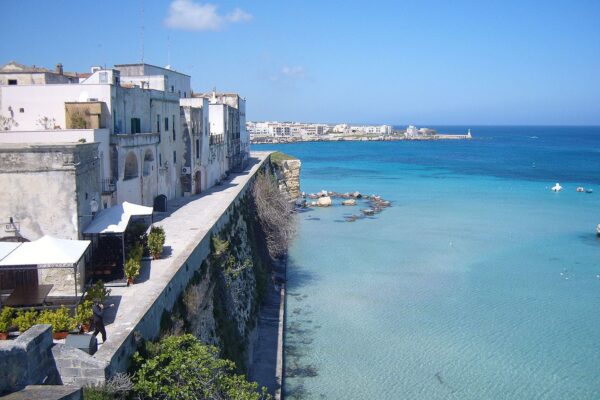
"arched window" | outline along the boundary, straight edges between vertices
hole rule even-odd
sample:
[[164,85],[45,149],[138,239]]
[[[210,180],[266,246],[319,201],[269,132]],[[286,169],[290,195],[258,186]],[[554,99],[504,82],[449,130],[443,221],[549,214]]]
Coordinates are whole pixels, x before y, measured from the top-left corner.
[[134,152],[130,151],[127,155],[125,161],[124,180],[127,180],[137,178],[139,175],[139,171],[137,158]]
[[152,150],[149,149],[145,152],[144,156],[143,165],[143,176],[147,176],[151,174],[153,169],[154,157]]

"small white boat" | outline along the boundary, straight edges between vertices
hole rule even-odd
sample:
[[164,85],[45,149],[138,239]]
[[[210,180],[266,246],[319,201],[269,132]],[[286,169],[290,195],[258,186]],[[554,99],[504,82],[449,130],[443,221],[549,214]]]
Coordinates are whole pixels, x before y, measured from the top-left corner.
[[594,192],[593,191],[592,189],[586,189],[586,193],[590,194]]
[[576,190],[578,192],[583,192],[586,190],[582,187],[577,187]]
[[562,190],[562,186],[558,183],[556,183],[555,186],[552,187],[551,190],[557,192],[561,190]]

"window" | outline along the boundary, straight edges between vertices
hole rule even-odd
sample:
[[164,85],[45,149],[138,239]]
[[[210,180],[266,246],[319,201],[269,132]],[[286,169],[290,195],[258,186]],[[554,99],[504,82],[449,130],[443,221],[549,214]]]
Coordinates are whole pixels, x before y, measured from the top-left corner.
[[154,157],[152,151],[148,149],[145,153],[144,157],[143,170],[143,176],[148,176],[150,175],[153,168]]
[[163,154],[159,153],[159,166],[162,167],[162,155]]
[[197,159],[200,158],[200,144],[199,139],[196,139],[195,145],[196,147],[196,157]]
[[141,133],[141,122],[140,118],[131,118],[131,133],[133,134],[137,133]]
[[168,117],[165,117],[164,120],[164,130],[167,131],[168,131],[169,127],[169,122]]
[[175,165],[177,161],[176,160],[176,151],[173,151],[173,162]]
[[187,95],[185,90],[184,93],[184,98],[187,98]]
[[174,92],[174,87],[172,84],[171,88],[171,92]]
[[160,133],[160,114],[157,114],[157,118],[156,122],[157,132]]
[[16,85],[18,84],[16,79],[9,79],[8,81],[8,85]]
[[175,115],[173,115],[172,118],[172,123],[173,141],[176,141],[176,137],[175,122]]
[[20,108],[19,111],[20,113],[24,113],[24,108]]

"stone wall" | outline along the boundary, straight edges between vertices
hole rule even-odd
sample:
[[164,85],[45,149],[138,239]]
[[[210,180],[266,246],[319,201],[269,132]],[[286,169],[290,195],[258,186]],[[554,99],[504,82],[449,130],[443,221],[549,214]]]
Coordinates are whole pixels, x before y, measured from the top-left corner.
[[0,395],[23,389],[28,385],[37,384],[60,384],[51,351],[53,342],[51,325],[35,325],[14,340],[0,341]]

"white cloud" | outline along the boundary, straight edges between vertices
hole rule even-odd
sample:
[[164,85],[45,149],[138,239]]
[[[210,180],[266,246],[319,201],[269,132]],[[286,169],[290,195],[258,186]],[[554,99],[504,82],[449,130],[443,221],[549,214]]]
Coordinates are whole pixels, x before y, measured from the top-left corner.
[[246,12],[239,8],[235,8],[232,13],[228,14],[226,17],[227,20],[232,23],[249,21],[252,19],[252,15]]
[[270,79],[274,82],[283,81],[295,81],[307,78],[307,73],[304,67],[300,66],[284,66],[276,73],[271,75]]
[[197,3],[191,0],[173,0],[170,5],[168,15],[165,21],[165,25],[170,28],[195,31],[218,31],[224,29],[228,24],[233,23],[245,22],[252,19],[252,15],[239,8],[235,8],[230,14],[219,14],[216,5],[208,3]]

